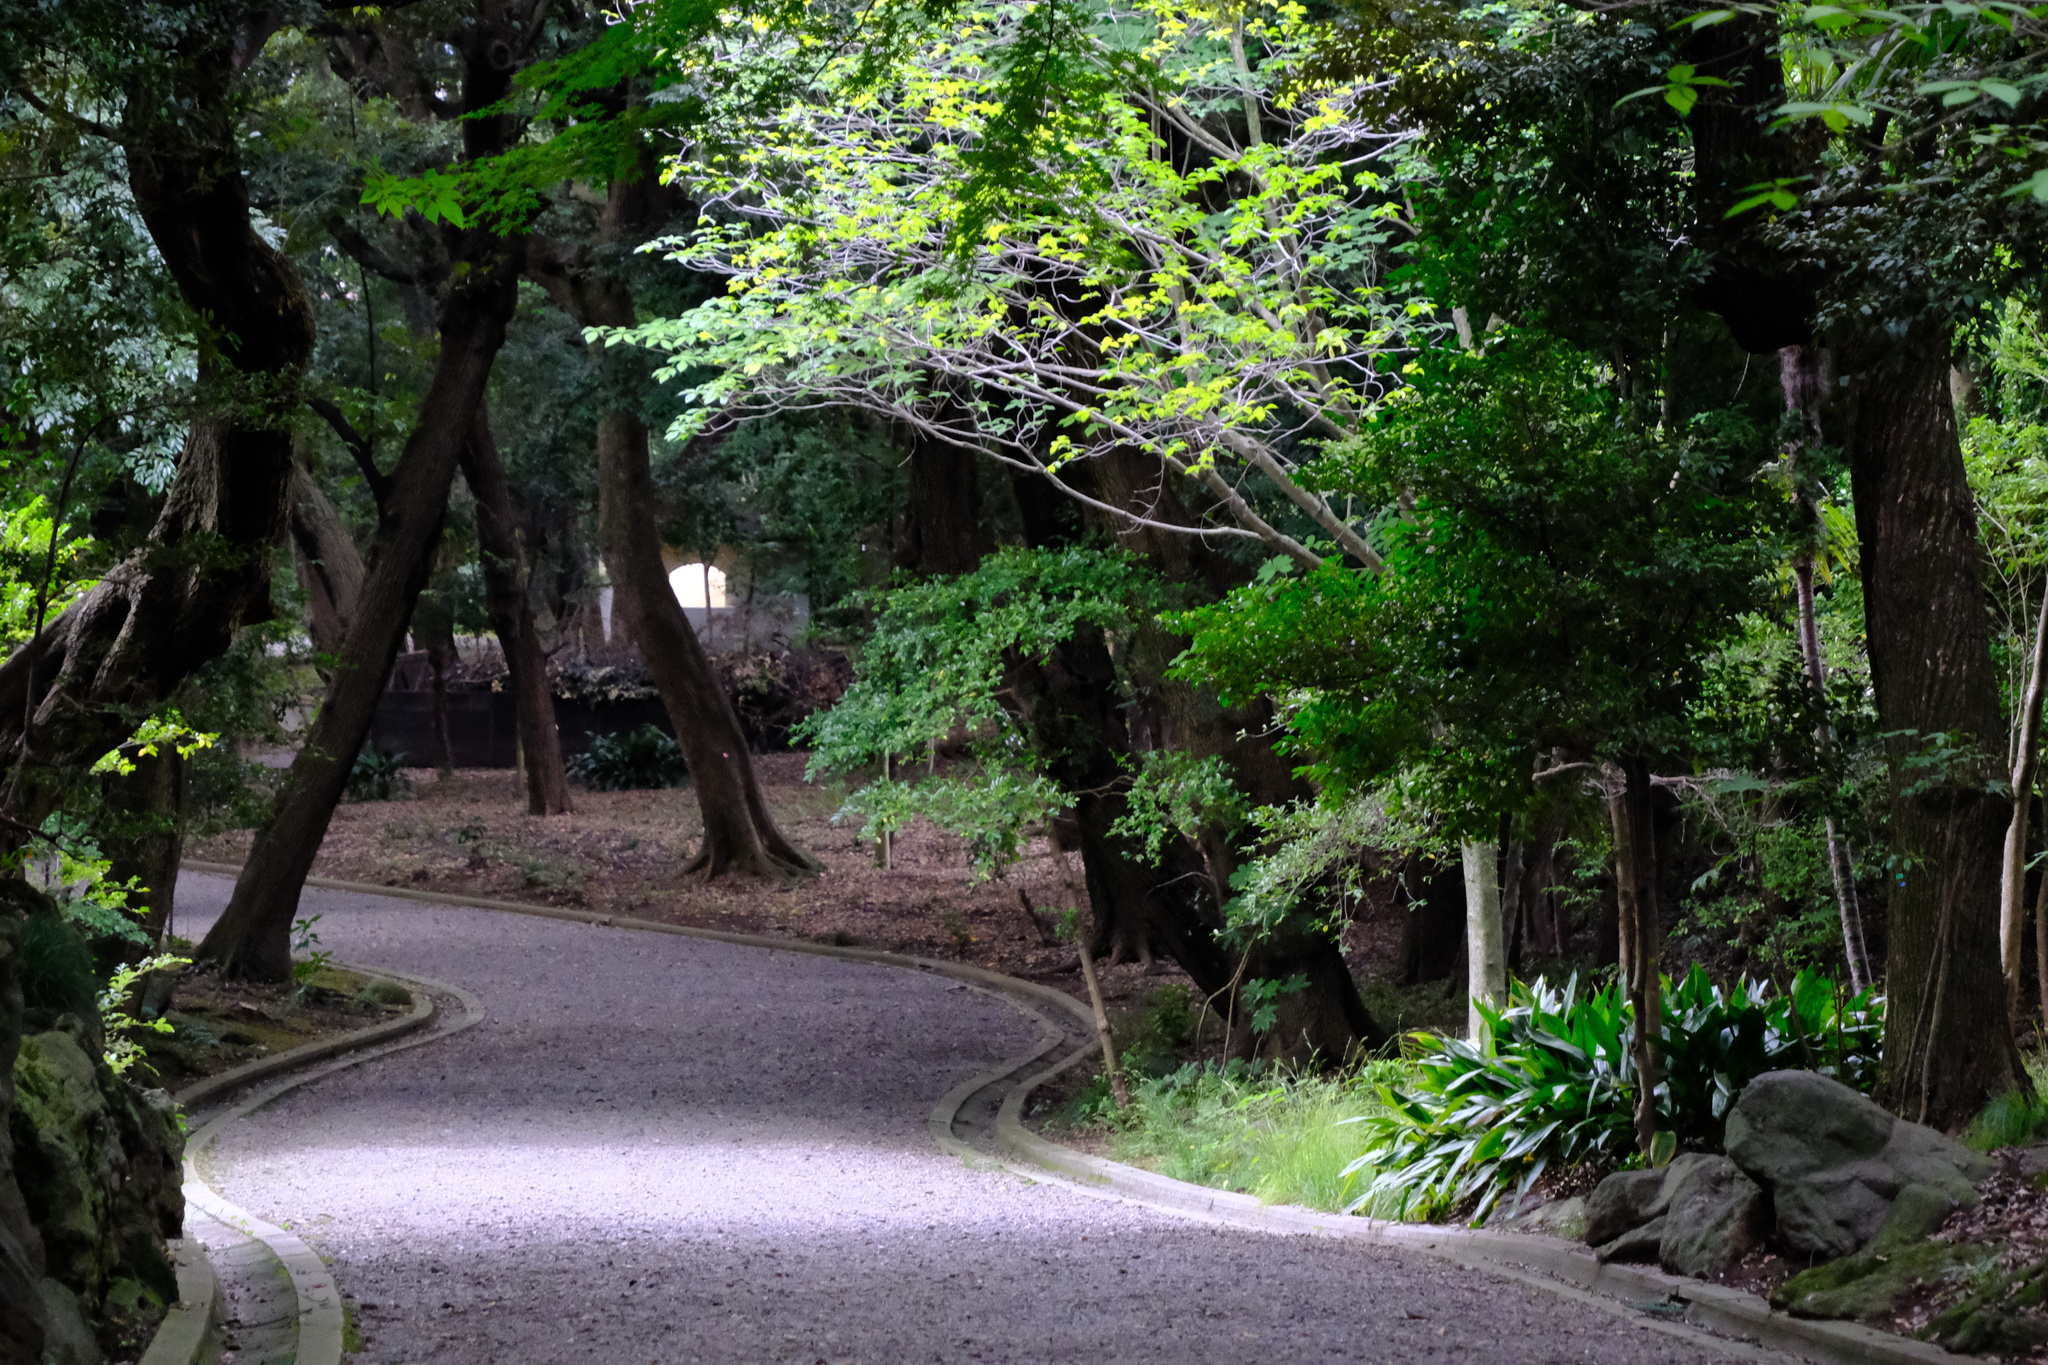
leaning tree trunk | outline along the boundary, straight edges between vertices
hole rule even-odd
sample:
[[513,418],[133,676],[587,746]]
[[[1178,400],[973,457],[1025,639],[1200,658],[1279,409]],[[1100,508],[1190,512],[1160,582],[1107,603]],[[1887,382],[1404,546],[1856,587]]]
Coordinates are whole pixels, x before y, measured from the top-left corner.
[[518,736],[526,773],[529,814],[543,816],[570,813],[572,806],[545,658],[538,644],[511,492],[490,425],[487,407],[479,406],[472,434],[462,451],[461,466],[476,503],[479,556],[491,620],[503,648],[515,700]]
[[517,245],[471,231],[465,234],[456,280],[445,307],[435,375],[391,483],[356,620],[343,645],[324,703],[287,776],[269,823],[259,832],[227,908],[197,951],[230,974],[274,981],[290,977],[289,934],[304,884],[363,742],[436,548],[455,470],[516,301],[521,260]]
[[820,865],[783,836],[765,807],[738,719],[669,581],[661,552],[646,427],[635,412],[616,409],[601,416],[598,429],[599,541],[614,591],[614,604],[651,670],[695,783],[704,827],[703,845],[684,871],[713,878],[730,871],[784,878],[816,870]]
[[[1891,888],[1881,1098],[1898,1112],[1939,1127],[1967,1122],[1989,1097],[2025,1084],[2007,1009],[1998,948],[1999,874],[2011,803],[1995,792],[2006,739],[1988,635],[1974,505],[1963,466],[1948,384],[1949,348],[1946,337],[1918,332],[1839,353],[1847,383],[1833,427],[1850,463],[1862,557],[1869,653],[1880,727],[1893,735],[1892,847],[1903,869]],[[1933,754],[1935,766],[1907,765]]]

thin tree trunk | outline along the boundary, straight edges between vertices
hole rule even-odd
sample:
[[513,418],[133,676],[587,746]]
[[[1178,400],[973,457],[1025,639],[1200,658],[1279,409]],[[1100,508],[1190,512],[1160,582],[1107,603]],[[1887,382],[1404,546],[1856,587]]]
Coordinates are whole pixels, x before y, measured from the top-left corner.
[[392,480],[361,603],[315,723],[289,771],[270,820],[258,833],[227,908],[198,948],[198,956],[230,974],[273,981],[290,977],[289,934],[304,884],[362,745],[438,543],[453,476],[515,304],[521,257],[517,244],[467,232],[464,266],[444,311],[436,373]]
[[2012,811],[2005,836],[2001,872],[2000,927],[2001,966],[2005,979],[2008,1012],[2017,1025],[2020,1006],[2022,940],[2024,929],[2027,840],[2031,802],[2036,776],[2044,695],[2048,695],[2048,588],[2044,593],[2030,654],[2027,683],[2016,724],[2015,752],[2011,777]]
[[[1890,734],[1895,777],[1890,826],[1894,852],[1905,868],[1890,896],[1885,1036],[1879,1099],[1910,1118],[1948,1129],[1968,1121],[1989,1097],[2025,1084],[2005,1001],[1997,935],[2001,854],[2011,803],[1994,792],[2007,739],[1990,648],[1974,504],[1964,471],[1948,386],[1948,338],[1916,333],[1902,340],[1872,338],[1867,353],[1842,355],[1844,420],[1830,422],[1851,466],[1863,569],[1869,651],[1879,724]],[[1963,752],[1937,769],[1908,769],[1904,763],[1942,736],[1942,748]]]
[[705,831],[702,847],[684,870],[714,878],[731,870],[782,879],[817,870],[821,865],[790,842],[776,826],[761,797],[745,739],[729,699],[667,578],[655,516],[658,499],[652,483],[647,430],[635,412],[616,409],[601,416],[598,428],[599,542],[615,593],[614,605],[649,665],[695,783]]
[[[1832,813],[1824,816],[1825,849],[1835,893],[1852,989],[1860,993],[1872,980],[1851,856],[1845,840],[1840,839]],[[1794,558],[1794,570],[1798,598],[1800,646],[1808,679],[1817,697],[1824,695],[1826,674],[1817,631],[1813,576],[1813,558],[1810,550]],[[1816,741],[1826,746],[1832,739],[1825,721],[1816,729]]]
[[1655,886],[1655,854],[1650,805],[1651,791],[1647,761],[1626,757],[1610,768],[1608,804],[1614,844],[1614,859],[1624,983],[1635,1021],[1633,1053],[1638,1079],[1635,1131],[1640,1152],[1649,1153],[1657,1130],[1655,1090],[1660,1078],[1658,1047],[1661,1032],[1660,967],[1661,933]]
[[461,466],[476,503],[479,556],[492,623],[503,648],[515,700],[519,747],[527,789],[529,814],[546,816],[571,812],[572,806],[544,655],[537,639],[511,492],[491,429],[487,407],[480,404],[471,436],[463,450]]
[[1461,846],[1467,920],[1468,1039],[1482,1043],[1485,1025],[1476,1006],[1480,1001],[1497,1010],[1504,1004],[1507,990],[1507,970],[1504,944],[1499,870],[1500,848],[1494,841],[1462,841]]
[[443,778],[452,777],[454,767],[447,701],[447,674],[457,659],[452,613],[436,591],[423,590],[415,601],[410,618],[410,632],[414,646],[427,654],[430,668],[431,723],[430,728],[431,762]]
[[290,490],[290,533],[297,577],[309,601],[309,634],[316,652],[330,656],[337,655],[356,612],[362,589],[364,567],[352,535],[324,491],[303,465],[294,465]]

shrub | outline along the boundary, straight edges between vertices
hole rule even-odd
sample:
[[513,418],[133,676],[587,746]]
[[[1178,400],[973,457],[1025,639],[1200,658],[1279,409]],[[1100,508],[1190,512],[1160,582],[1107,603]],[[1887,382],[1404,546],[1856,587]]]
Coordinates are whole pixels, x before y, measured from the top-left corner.
[[627,735],[599,735],[584,752],[570,759],[565,766],[569,775],[594,790],[607,791],[654,789],[681,786],[688,778],[687,764],[675,740],[650,722]]
[[[1576,976],[1559,991],[1542,982],[1512,984],[1507,1009],[1479,1008],[1491,1031],[1486,1045],[1428,1034],[1414,1034],[1413,1079],[1405,1089],[1384,1089],[1385,1110],[1358,1120],[1369,1132],[1367,1147],[1345,1173],[1377,1172],[1371,1184],[1351,1202],[1352,1211],[1425,1219],[1469,1206],[1478,1222],[1512,1186],[1518,1199],[1553,1165],[1624,1164],[1635,1159],[1632,1116],[1637,1091],[1631,1009],[1614,985],[1581,996]],[[1763,982],[1719,988],[1697,966],[1683,982],[1662,992],[1664,1077],[1657,1090],[1660,1128],[1694,1148],[1718,1146],[1727,1109],[1749,1080],[1765,1071],[1792,1067],[1816,1070],[1865,1089],[1874,1081],[1883,1006],[1868,990],[1848,1000],[1826,979],[1802,972],[1785,994],[1772,997]]]
[[405,796],[410,790],[410,782],[402,770],[407,755],[400,753],[386,753],[373,748],[365,748],[359,752],[351,769],[347,790],[350,799],[359,802],[387,801]]

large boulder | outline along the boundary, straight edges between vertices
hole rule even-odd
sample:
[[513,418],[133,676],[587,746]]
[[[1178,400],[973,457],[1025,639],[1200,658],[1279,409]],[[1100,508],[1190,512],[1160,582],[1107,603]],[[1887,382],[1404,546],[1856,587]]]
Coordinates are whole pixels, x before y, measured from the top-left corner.
[[1618,1172],[1604,1179],[1588,1199],[1584,1238],[1602,1261],[1655,1261],[1674,1273],[1706,1277],[1724,1271],[1755,1245],[1765,1223],[1766,1201],[1762,1190],[1726,1157],[1685,1153],[1664,1168]]
[[1978,1184],[1994,1170],[1990,1160],[1926,1127],[1897,1118],[1867,1098],[1833,1080],[1811,1072],[1783,1071],[1760,1075],[1745,1088],[1726,1119],[1726,1153],[1742,1171],[1772,1192],[1778,1238],[1793,1252],[1832,1260],[1850,1255],[1871,1243],[1885,1226],[1902,1191],[1916,1187],[1908,1206],[1921,1223],[1945,1200],[1949,1209],[1975,1205]]
[[58,1029],[23,1037],[15,1066],[15,1104],[10,1123],[16,1176],[42,1244],[45,1274],[75,1296],[90,1319],[103,1318],[111,1290],[122,1284],[130,1301],[137,1287],[164,1305],[177,1298],[176,1276],[162,1241],[179,1233],[183,1212],[179,1180],[182,1146],[171,1104],[161,1092],[143,1092],[114,1076],[70,1031]]

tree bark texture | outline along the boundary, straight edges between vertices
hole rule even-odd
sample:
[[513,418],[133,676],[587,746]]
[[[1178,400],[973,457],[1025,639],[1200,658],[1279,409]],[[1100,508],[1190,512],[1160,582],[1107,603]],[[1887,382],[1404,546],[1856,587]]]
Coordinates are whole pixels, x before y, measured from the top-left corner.
[[601,417],[598,424],[599,542],[614,591],[614,610],[623,620],[650,668],[694,780],[705,831],[702,846],[684,871],[714,878],[727,872],[745,872],[781,879],[818,870],[819,864],[784,836],[765,807],[738,719],[668,579],[655,514],[659,502],[652,480],[646,427],[635,412],[616,408]]
[[1863,567],[1869,653],[1880,724],[1894,739],[1893,854],[1902,861],[1889,904],[1887,1007],[1880,1099],[1905,1116],[1946,1128],[1966,1122],[1989,1097],[2024,1083],[2007,1011],[1998,951],[1999,870],[2011,803],[1994,791],[2006,740],[1988,635],[1974,505],[1963,466],[1948,385],[1947,338],[1916,334],[1837,353],[1846,382],[1830,421],[1851,466]]
[[[817,871],[821,865],[782,834],[762,800],[745,737],[729,699],[668,580],[656,514],[659,503],[651,474],[648,432],[637,403],[637,374],[628,374],[628,363],[613,360],[610,405],[598,421],[599,545],[614,592],[614,609],[645,657],[693,777],[706,836],[698,853],[685,870],[713,878],[731,870],[781,878]],[[530,275],[571,318],[585,326],[631,326],[636,320],[633,298],[626,282],[597,265],[589,249],[546,242],[532,257]],[[627,238],[659,221],[659,193],[648,175],[612,184],[600,236],[609,244]]]
[[230,974],[268,980],[289,978],[289,938],[301,891],[362,745],[438,543],[453,476],[516,302],[521,255],[518,245],[473,231],[465,232],[460,255],[465,266],[443,309],[439,359],[417,423],[393,474],[356,619],[343,644],[325,700],[287,776],[268,824],[258,833],[228,906],[197,951]]
[[[226,45],[175,65],[179,97],[188,105],[187,125],[176,140],[137,134],[126,153],[135,205],[187,306],[212,324],[200,361],[202,379],[246,389],[235,402],[193,419],[166,500],[146,542],[0,667],[0,750],[12,764],[34,766],[55,756],[102,752],[124,738],[137,713],[150,711],[191,673],[223,652],[241,627],[270,617],[270,552],[284,532],[298,382],[313,350],[314,324],[310,303],[293,265],[254,231],[230,105],[237,63]],[[22,791],[17,785],[11,804],[17,817],[36,824],[56,797],[51,789]]]
[[513,499],[485,407],[480,405],[469,441],[464,446],[460,465],[475,500],[479,554],[489,611],[503,650],[515,699],[519,744],[525,770],[529,814],[543,816],[570,813],[572,806],[545,658],[538,643]]
[[1476,1006],[1480,1001],[1497,1010],[1504,1006],[1507,992],[1507,967],[1503,927],[1499,845],[1492,841],[1462,841],[1461,854],[1467,916],[1466,940],[1468,947],[1468,1040],[1482,1043],[1484,1024]]

